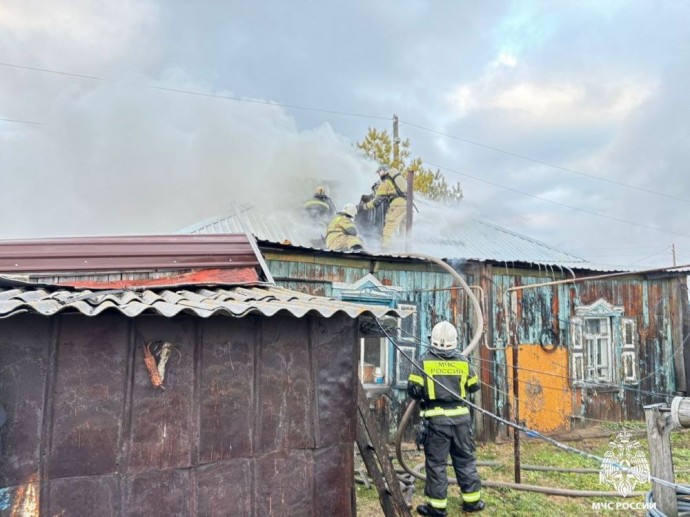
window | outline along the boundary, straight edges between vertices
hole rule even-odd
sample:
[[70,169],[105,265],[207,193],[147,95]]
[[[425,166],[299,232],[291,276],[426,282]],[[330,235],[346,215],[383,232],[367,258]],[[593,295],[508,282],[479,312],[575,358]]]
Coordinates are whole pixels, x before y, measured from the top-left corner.
[[585,318],[584,323],[584,335],[586,354],[587,358],[586,365],[586,379],[601,382],[613,382],[612,371],[612,361],[611,354],[612,350],[611,327],[611,318]]
[[378,384],[389,385],[390,383],[388,376],[388,341],[386,337],[380,337],[364,337],[360,338],[359,376],[363,384]]
[[395,386],[399,388],[403,388],[407,386],[407,382],[410,374],[413,370],[413,364],[407,359],[409,358],[416,362],[418,349],[417,336],[417,305],[409,303],[399,303],[398,308],[404,310],[409,310],[414,311],[411,315],[398,320],[397,344],[399,348],[395,352]]
[[414,312],[406,318],[384,318],[381,322],[386,331],[396,342],[397,347],[393,346],[386,336],[382,334],[377,323],[370,326],[360,326],[360,349],[358,367],[359,377],[364,385],[393,386],[400,389],[406,387],[408,378],[414,366],[405,356],[415,361],[418,355],[417,334],[417,318],[416,305],[410,304],[397,304],[398,309]]
[[571,377],[574,385],[597,384],[615,384],[619,383],[634,384],[638,382],[637,352],[635,320],[623,317],[623,307],[613,306],[601,299],[591,305],[576,307],[576,316],[570,320],[570,335]]

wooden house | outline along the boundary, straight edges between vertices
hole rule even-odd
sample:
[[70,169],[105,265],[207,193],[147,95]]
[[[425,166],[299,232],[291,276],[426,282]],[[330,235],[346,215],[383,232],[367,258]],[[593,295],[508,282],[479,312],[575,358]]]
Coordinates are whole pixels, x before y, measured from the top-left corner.
[[[590,262],[507,229],[483,221],[467,220],[445,233],[415,239],[408,250],[442,258],[464,277],[482,304],[485,320],[485,334],[473,361],[483,385],[477,401],[486,409],[505,418],[513,418],[517,401],[521,421],[542,432],[558,432],[582,425],[643,418],[642,404],[662,401],[676,393],[687,393],[688,357],[686,350],[688,331],[686,272],[667,269],[636,272]],[[284,218],[265,218],[250,206],[236,206],[229,212],[183,229],[184,233],[211,234],[242,231],[255,236],[275,283],[297,291],[414,311],[413,315],[396,323],[396,344],[413,357],[420,357],[435,322],[446,319],[456,324],[465,345],[472,334],[471,305],[446,272],[426,260],[393,253],[341,253],[322,250],[299,232],[300,226]],[[392,438],[406,403],[406,381],[411,365],[391,343],[374,328],[360,329],[358,370],[384,428]],[[480,437],[493,440],[505,429],[487,416],[474,420]],[[518,391],[515,397],[512,379],[513,351],[518,350]],[[383,375],[382,383],[373,382],[377,367]]]

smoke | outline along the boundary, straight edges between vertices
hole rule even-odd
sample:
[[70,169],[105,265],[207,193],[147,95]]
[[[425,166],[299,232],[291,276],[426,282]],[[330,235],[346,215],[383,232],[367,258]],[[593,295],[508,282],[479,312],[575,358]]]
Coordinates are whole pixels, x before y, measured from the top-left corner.
[[122,83],[98,83],[61,92],[43,126],[3,127],[1,165],[4,183],[0,198],[8,223],[0,229],[0,238],[14,238],[58,235],[168,233],[229,209],[233,202],[250,202],[264,215],[300,208],[319,183],[327,185],[336,203],[357,202],[360,194],[367,191],[374,175],[372,166],[357,153],[350,142],[325,125],[301,132],[287,112],[276,106],[193,97]]

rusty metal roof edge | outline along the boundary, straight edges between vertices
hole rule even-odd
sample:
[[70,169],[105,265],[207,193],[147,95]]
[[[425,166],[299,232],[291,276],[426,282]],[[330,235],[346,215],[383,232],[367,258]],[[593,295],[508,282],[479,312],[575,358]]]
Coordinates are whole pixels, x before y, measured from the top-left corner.
[[256,239],[252,233],[244,232],[253,250],[258,261],[263,274],[267,281],[271,284],[275,285],[275,282],[263,256],[261,252]]
[[228,268],[260,266],[260,253],[252,235],[244,233],[205,235],[187,234],[83,237],[70,237],[46,239],[0,240],[0,267],[5,274],[74,271],[130,271],[167,268],[214,267]]

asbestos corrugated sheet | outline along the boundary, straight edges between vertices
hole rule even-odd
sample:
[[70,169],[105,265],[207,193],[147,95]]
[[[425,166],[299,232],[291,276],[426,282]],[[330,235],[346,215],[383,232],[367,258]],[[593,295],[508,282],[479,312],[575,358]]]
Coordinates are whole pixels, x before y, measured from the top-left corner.
[[273,286],[266,287],[221,289],[189,289],[153,291],[149,290],[140,291],[118,290],[102,291],[22,288],[0,290],[0,318],[28,312],[49,316],[62,312],[77,312],[87,316],[95,316],[107,311],[116,310],[129,317],[134,317],[146,312],[157,314],[170,318],[185,313],[205,318],[215,315],[241,317],[254,313],[266,316],[272,316],[283,311],[299,318],[311,313],[328,318],[340,312],[354,318],[363,314],[370,314],[380,317],[390,314],[400,315],[401,311],[397,311],[384,307],[350,303],[301,293]]
[[[580,269],[601,270],[624,270],[613,266],[595,265],[579,257],[494,224],[476,220],[465,220],[454,226],[451,232],[431,236],[417,237],[410,247],[409,252],[430,255],[445,259],[454,259],[516,263],[517,262],[532,263],[538,265]],[[181,230],[180,233],[203,234],[216,234],[246,232],[252,234],[260,241],[290,245],[303,248],[318,249],[314,247],[313,233],[288,217],[264,217],[251,205],[234,205],[228,213],[211,218]],[[386,257],[400,257],[393,252],[387,254],[375,253],[372,255]]]

